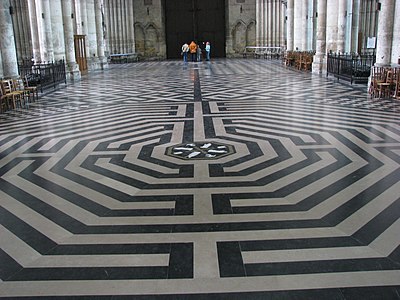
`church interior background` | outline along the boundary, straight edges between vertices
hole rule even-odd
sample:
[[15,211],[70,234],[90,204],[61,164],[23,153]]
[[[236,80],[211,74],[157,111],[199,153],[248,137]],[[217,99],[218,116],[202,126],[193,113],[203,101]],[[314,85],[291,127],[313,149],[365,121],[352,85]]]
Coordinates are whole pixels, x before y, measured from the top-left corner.
[[[0,282],[0,298],[14,299],[396,299],[400,296],[400,0],[0,0]],[[211,60],[183,62],[181,46],[192,41],[211,43]],[[362,66],[363,82],[332,75],[333,59],[350,59],[352,67]],[[6,84],[17,84],[15,90],[5,90]]]

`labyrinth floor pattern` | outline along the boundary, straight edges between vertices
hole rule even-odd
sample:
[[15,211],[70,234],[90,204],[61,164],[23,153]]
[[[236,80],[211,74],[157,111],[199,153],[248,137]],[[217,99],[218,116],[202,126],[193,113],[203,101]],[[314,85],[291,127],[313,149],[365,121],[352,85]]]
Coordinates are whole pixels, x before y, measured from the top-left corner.
[[338,299],[400,299],[400,120],[398,104],[394,101],[370,100],[366,90],[321,77],[286,69],[274,61],[250,60],[216,60],[210,63],[183,64],[179,61],[150,62],[113,66],[46,95],[27,109],[2,114],[0,122],[0,244],[0,297],[54,298],[61,297],[112,299],[188,299]]

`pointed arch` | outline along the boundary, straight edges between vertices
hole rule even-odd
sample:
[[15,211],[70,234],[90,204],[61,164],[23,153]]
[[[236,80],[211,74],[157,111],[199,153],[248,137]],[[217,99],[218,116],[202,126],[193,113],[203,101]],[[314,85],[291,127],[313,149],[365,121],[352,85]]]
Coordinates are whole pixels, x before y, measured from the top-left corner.
[[159,46],[159,35],[160,37],[159,31],[154,23],[151,23],[147,24],[144,30],[145,34],[145,45],[144,43],[145,50],[145,56],[153,57],[158,56],[160,51]]
[[136,22],[134,26],[135,44],[136,53],[140,54],[140,55],[144,56],[145,52],[145,31],[141,23],[137,22]]
[[232,30],[232,38],[233,44],[232,42],[232,47],[235,53],[242,53],[244,50],[246,46],[247,39],[246,35],[247,31],[247,27],[245,23],[241,20],[238,20]]
[[256,24],[255,20],[253,20],[247,25],[246,34],[246,45],[249,46],[256,46]]

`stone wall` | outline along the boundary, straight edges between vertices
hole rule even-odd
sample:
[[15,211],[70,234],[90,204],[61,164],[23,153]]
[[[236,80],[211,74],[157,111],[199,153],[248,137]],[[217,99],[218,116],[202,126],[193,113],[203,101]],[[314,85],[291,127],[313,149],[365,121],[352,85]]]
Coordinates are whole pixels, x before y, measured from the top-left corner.
[[[162,0],[143,0],[141,1],[134,1],[135,27],[135,39],[136,51],[143,59],[162,59],[166,57],[166,49],[165,26],[164,18],[165,16]],[[241,56],[246,45],[255,45],[256,39],[256,19],[255,0],[225,0],[226,46],[226,56],[229,57]]]
[[226,15],[226,56],[229,57],[241,56],[246,46],[256,45],[256,7],[255,0],[226,0],[227,4]]
[[165,23],[164,20],[164,12],[161,0],[143,0],[141,1],[134,1],[135,27],[135,40],[136,52],[141,57],[145,59],[162,59],[166,57]]

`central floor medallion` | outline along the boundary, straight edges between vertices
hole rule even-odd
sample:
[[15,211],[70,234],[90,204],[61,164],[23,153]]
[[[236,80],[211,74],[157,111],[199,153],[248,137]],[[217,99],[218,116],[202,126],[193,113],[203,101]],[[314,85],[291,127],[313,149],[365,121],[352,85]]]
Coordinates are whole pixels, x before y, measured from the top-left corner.
[[172,146],[167,148],[167,155],[178,158],[188,160],[194,160],[217,159],[235,153],[235,148],[231,145],[213,142],[191,142]]

